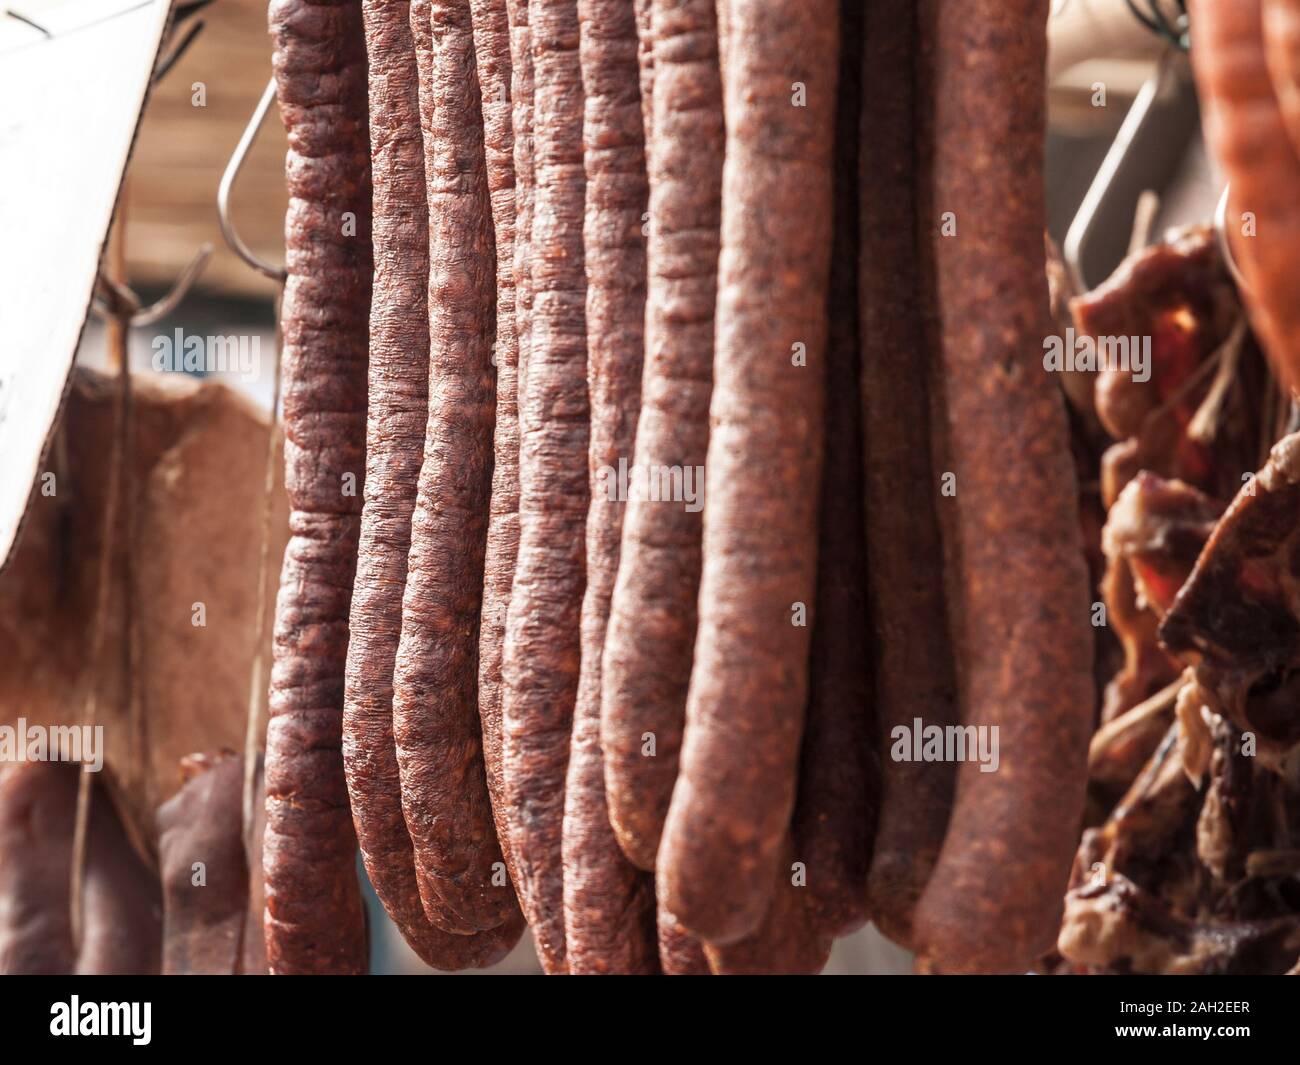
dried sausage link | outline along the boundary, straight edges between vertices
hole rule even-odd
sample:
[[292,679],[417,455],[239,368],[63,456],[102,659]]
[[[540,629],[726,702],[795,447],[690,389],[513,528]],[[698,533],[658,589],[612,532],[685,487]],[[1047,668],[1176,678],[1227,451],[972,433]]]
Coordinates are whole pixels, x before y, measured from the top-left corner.
[[417,70],[407,4],[365,0],[363,10],[369,66],[369,114],[374,202],[372,233],[375,265],[371,299],[365,501],[363,510],[351,610],[344,711],[343,755],[354,823],[367,873],[376,893],[404,937],[427,963],[437,965],[440,932],[429,924],[419,900],[412,845],[401,806],[400,782],[392,726],[393,669],[401,633],[401,606],[427,412],[428,350],[427,281],[428,273],[427,210],[422,139],[419,126]]
[[517,903],[502,865],[483,764],[477,697],[477,646],[490,497],[495,398],[491,361],[494,308],[495,255],[469,0],[415,0],[411,7],[411,24],[420,79],[419,95],[429,213],[429,400],[423,464],[419,475],[402,612],[402,631],[394,669],[393,725],[405,819],[412,838],[420,897],[429,920],[448,932],[473,933],[517,921]]
[[722,945],[705,944],[704,952],[711,972],[718,975],[815,975],[824,968],[829,958],[833,937],[818,917],[807,887],[796,880],[793,843],[787,838],[783,843],[778,858],[769,909],[754,932],[734,943]]
[[656,485],[680,485],[681,492],[639,492],[633,484],[624,520],[619,570],[613,594],[604,655],[601,732],[610,817],[623,851],[639,868],[653,869],[677,771],[696,628],[696,606],[701,566],[703,473],[708,443],[724,141],[714,0],[653,1],[654,49],[653,137],[649,141],[650,218],[645,356],[634,466]]
[[809,628],[815,591],[833,172],[832,151],[838,68],[838,4],[832,0],[745,1],[728,3],[732,43],[724,78],[726,135],[713,392],[711,401],[699,622],[678,779],[666,821],[657,870],[665,904],[694,934],[719,945],[754,932],[769,907],[780,846],[791,819],[808,682]]
[[917,115],[913,78],[918,35],[914,0],[882,0],[866,8],[865,46],[861,144],[872,146],[862,157],[861,250],[862,407],[869,618],[873,638],[872,693],[881,763],[881,797],[868,886],[873,923],[892,940],[910,946],[913,913],[941,849],[951,809],[957,767],[951,763],[899,761],[888,756],[895,726],[910,728],[915,718],[942,727],[956,723],[956,689],[940,559],[943,551],[936,499],[938,476],[931,445],[931,371],[925,353],[931,348],[920,298],[923,263],[918,258],[917,225],[934,215],[913,156]]
[[710,969],[702,946],[699,941],[686,930],[671,913],[659,906],[657,918],[657,929],[660,968],[664,975],[710,975]]
[[1042,338],[1051,332],[1045,275],[1043,170],[1047,0],[972,0],[958,21],[935,0],[923,0],[922,34],[935,211],[955,218],[956,234],[942,236],[938,215],[928,220],[937,298],[944,311],[938,335],[946,418],[941,428],[956,486],[952,519],[950,611],[955,636],[963,726],[984,730],[1000,751],[996,772],[978,758],[959,765],[956,800],[944,847],[916,911],[914,929],[918,951],[941,971],[1019,971],[1054,940],[1083,809],[1088,744],[1094,713],[1089,599],[1065,413],[1057,381],[1042,369]]
[[366,931],[355,865],[356,844],[344,775],[341,742],[349,611],[357,550],[365,443],[368,318],[371,285],[370,168],[367,112],[367,72],[360,4],[356,1],[272,0],[269,13],[277,94],[289,139],[287,160],[286,281],[281,311],[285,483],[291,514],[275,620],[266,761],[265,923],[268,963],[273,973],[362,973],[367,967]]
[[501,666],[506,616],[517,556],[519,531],[518,502],[518,351],[515,266],[516,188],[512,115],[510,35],[506,0],[471,0],[476,62],[481,92],[487,174],[496,246],[496,330],[494,346],[496,373],[496,412],[494,434],[494,458],[479,637],[479,710],[485,770],[498,838],[506,838],[499,773],[501,757]]
[[[1193,67],[1202,98],[1206,139],[1231,185],[1228,234],[1235,234],[1248,214],[1254,221],[1251,238],[1231,240],[1246,281],[1244,294],[1253,324],[1276,373],[1290,389],[1300,388],[1300,286],[1293,259],[1300,233],[1300,218],[1293,192],[1300,180],[1300,104],[1296,99],[1294,45],[1297,15],[1292,4],[1269,0],[1265,24],[1260,0],[1219,3],[1196,0],[1190,10]],[[1299,136],[1295,142],[1288,135],[1289,129]]]
[[586,198],[584,230],[584,258],[587,281],[586,316],[588,331],[587,382],[591,413],[589,452],[591,498],[586,527],[586,582],[581,621],[581,662],[565,797],[563,843],[566,952],[570,974],[658,972],[653,879],[627,862],[609,825],[600,742],[601,662],[611,594],[617,570],[624,503],[618,490],[617,471],[632,451],[639,403],[644,331],[646,253],[641,228],[647,192],[635,16],[631,0],[579,0],[580,58],[583,79]]
[[816,612],[812,633],[809,703],[800,754],[800,768],[793,828],[797,859],[804,864],[807,884],[803,894],[811,924],[824,936],[844,935],[867,920],[867,878],[874,834],[879,772],[873,744],[867,620],[858,297],[859,207],[859,144],[859,124],[861,105],[863,6],[859,0],[841,0],[840,88],[836,120],[834,231],[828,298],[829,327],[825,386],[824,467],[821,490]]
[[583,107],[576,0],[532,0],[529,17],[534,73],[534,194],[531,242],[532,303],[528,362],[521,402],[520,498],[520,548],[509,609],[503,663],[503,770],[509,841],[519,881],[516,885],[544,967],[552,973],[565,971],[561,841],[564,793],[580,659],[580,615],[585,582],[585,523],[589,498],[587,462],[589,428],[586,377],[585,277],[583,257],[584,181],[582,131]]

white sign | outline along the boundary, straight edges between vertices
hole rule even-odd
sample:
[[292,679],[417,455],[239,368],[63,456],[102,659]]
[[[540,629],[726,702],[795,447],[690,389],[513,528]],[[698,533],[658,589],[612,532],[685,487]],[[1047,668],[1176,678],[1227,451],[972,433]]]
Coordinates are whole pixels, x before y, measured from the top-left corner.
[[170,11],[170,0],[19,0],[7,5],[40,25],[40,29],[0,14],[0,567],[8,558],[49,443],[85,320],[105,240]]

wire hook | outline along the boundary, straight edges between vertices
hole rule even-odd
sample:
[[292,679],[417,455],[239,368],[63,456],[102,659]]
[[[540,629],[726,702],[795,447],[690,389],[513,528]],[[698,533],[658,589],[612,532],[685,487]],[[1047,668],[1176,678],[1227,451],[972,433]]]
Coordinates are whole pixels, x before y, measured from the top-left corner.
[[138,297],[128,286],[116,283],[101,273],[96,281],[96,298],[92,304],[92,310],[101,321],[120,316],[125,317],[132,327],[152,325],[173,311],[189,292],[205,267],[213,251],[213,244],[205,242],[198,249],[169,292],[151,305],[142,307]]
[[130,319],[131,326],[144,326],[154,324],[170,313],[188,293],[206,265],[214,250],[212,243],[206,242],[197,249],[194,256],[182,272],[173,288],[163,297],[154,303],[137,311]]
[[285,269],[271,266],[261,260],[244,242],[234,227],[230,214],[230,196],[233,185],[242,167],[248,152],[257,135],[275,96],[275,81],[271,78],[227,165],[219,186],[217,198],[218,215],[222,233],[228,245],[245,263],[271,279],[283,282],[287,275]]

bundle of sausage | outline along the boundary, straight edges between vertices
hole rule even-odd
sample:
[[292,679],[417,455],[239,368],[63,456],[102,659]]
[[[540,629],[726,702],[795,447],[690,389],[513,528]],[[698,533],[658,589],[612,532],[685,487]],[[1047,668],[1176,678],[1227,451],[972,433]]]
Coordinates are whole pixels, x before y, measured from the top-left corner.
[[[353,859],[357,842],[378,897],[417,954],[442,970],[489,965],[515,944],[526,920],[547,973],[818,972],[834,939],[871,920],[939,971],[1019,971],[1052,942],[1082,813],[1094,659],[1065,407],[1040,354],[1050,328],[1042,235],[1046,0],[974,0],[956,21],[934,0],[873,0],[272,0],[276,81],[289,136],[288,279],[283,303],[286,484],[294,514],[279,594],[266,773],[266,941],[272,972],[364,972],[366,935]],[[896,733],[915,726],[1000,734],[998,772],[897,754]]]

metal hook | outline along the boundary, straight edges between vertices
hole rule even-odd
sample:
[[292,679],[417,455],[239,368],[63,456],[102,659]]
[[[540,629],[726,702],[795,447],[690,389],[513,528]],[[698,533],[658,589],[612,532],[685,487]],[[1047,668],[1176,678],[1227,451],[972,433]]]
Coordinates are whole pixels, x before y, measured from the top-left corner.
[[1239,288],[1243,289],[1247,287],[1244,277],[1238,267],[1227,232],[1226,220],[1229,201],[1230,186],[1226,184],[1215,208],[1213,223],[1216,237],[1221,255],[1233,279]]
[[173,288],[162,298],[132,315],[130,322],[132,326],[144,326],[154,324],[172,311],[188,293],[206,265],[214,250],[212,243],[204,242],[184,269]]
[[188,293],[206,265],[213,251],[213,244],[205,242],[196,252],[168,293],[157,301],[146,307],[141,306],[138,296],[129,287],[114,282],[102,274],[96,279],[97,298],[92,304],[92,310],[102,321],[117,316],[126,316],[130,325],[136,327],[154,324],[172,311]]
[[1114,235],[1120,217],[1127,228],[1140,195],[1144,189],[1166,187],[1183,155],[1182,149],[1198,120],[1185,57],[1167,50],[1132,103],[1068,229],[1061,250],[1078,292],[1085,292],[1098,278],[1085,276],[1089,272],[1110,271],[1124,256],[1129,241]]
[[285,269],[271,266],[262,261],[244,242],[235,229],[230,216],[230,193],[251,146],[254,141],[275,96],[275,83],[273,78],[268,84],[233,153],[223,174],[218,190],[217,203],[220,226],[224,237],[230,248],[247,264],[271,279],[283,282],[287,275]]

